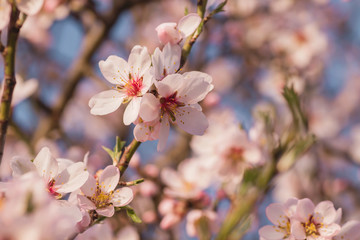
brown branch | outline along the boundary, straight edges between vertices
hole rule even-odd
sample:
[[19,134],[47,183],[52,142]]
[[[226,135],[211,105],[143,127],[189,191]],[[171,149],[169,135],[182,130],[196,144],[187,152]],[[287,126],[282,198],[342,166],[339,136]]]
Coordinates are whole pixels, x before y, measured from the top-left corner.
[[16,84],[15,73],[15,60],[17,40],[19,35],[19,31],[23,22],[24,21],[19,21],[24,18],[19,18],[19,11],[14,6],[11,12],[10,22],[8,28],[8,32],[7,43],[5,49],[2,45],[2,53],[4,60],[4,73],[5,73],[2,92],[0,108],[0,165],[2,159],[4,150],[6,135],[10,119],[11,119],[11,105],[13,93]]

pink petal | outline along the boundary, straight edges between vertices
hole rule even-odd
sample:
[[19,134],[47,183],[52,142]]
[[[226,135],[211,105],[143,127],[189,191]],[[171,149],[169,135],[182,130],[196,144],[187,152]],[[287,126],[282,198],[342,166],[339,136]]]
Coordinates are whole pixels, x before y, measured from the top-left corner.
[[163,23],[156,27],[157,34],[160,42],[163,44],[172,43],[170,44],[175,44],[179,43],[182,39],[182,35],[178,29],[176,27],[177,24],[175,23]]
[[356,240],[360,239],[360,230],[359,232],[360,226],[360,222],[358,221],[350,221],[346,223],[346,224],[342,226],[341,231],[332,239],[337,240]]
[[41,10],[42,6],[43,6],[44,0],[17,0],[16,3],[18,9],[22,12],[23,12],[28,15],[33,15],[37,13]]
[[205,131],[208,127],[209,126],[208,121],[206,117],[202,112],[190,107],[180,107],[182,108],[178,108],[178,110],[176,113],[176,123],[180,128],[189,133],[195,135],[203,135]]
[[63,158],[56,158],[56,160],[58,164],[58,170],[59,174],[61,172],[73,164],[75,163],[71,160]]
[[142,98],[139,113],[140,117],[146,122],[149,122],[154,120],[160,116],[160,104],[159,99],[157,99],[154,95],[150,93],[146,93]]
[[191,35],[198,27],[201,21],[201,18],[195,13],[191,13],[180,19],[180,20],[177,27],[182,33],[185,36],[183,37],[187,37]]
[[320,228],[318,230],[321,236],[328,238],[335,236],[336,234],[340,232],[341,227],[337,224],[333,223],[331,224],[325,224]]
[[289,219],[287,218],[283,204],[277,203],[272,203],[274,204],[270,204],[266,209],[266,215],[267,217],[274,225],[279,226],[286,226]]
[[306,235],[305,230],[302,224],[298,221],[294,220],[291,224],[291,234],[297,239],[306,239]]
[[161,152],[162,151],[165,149],[166,143],[169,135],[170,127],[169,121],[167,115],[164,115],[160,124],[159,141],[157,147],[157,151]]
[[319,223],[330,224],[334,222],[336,217],[337,217],[337,214],[333,204],[331,201],[322,201],[316,206],[314,212],[315,210],[314,218],[316,223]]
[[105,115],[113,112],[119,108],[125,97],[125,94],[119,92],[115,90],[108,90],[99,93],[92,97],[89,102],[89,106],[91,109],[91,114],[96,115]]
[[149,69],[147,72],[146,70],[143,76],[141,92],[142,96],[143,95],[147,92],[154,82],[154,78],[153,73],[152,75]]
[[134,131],[134,136],[137,141],[146,142],[144,141],[154,140],[159,138],[160,124],[161,123],[157,121],[156,123],[147,122],[145,123],[139,123],[135,126]]
[[90,175],[89,175],[87,180],[80,189],[86,196],[90,197],[94,196],[97,188],[96,181],[94,177]]
[[303,222],[307,222],[309,218],[314,212],[315,207],[313,203],[310,199],[305,198],[298,201],[296,212],[296,214],[299,219],[299,221]]
[[286,236],[286,232],[284,232],[284,230],[275,226],[272,226],[268,225],[263,227],[259,230],[259,235],[264,238],[268,240],[282,240]]
[[85,210],[92,210],[96,209],[96,207],[94,203],[86,197],[82,195],[79,195],[78,193],[77,197],[79,205],[79,207]]
[[128,63],[130,68],[130,72],[136,75],[132,77],[140,77],[144,75],[145,71],[146,71],[150,68],[151,62],[150,54],[149,54],[147,49],[148,48],[137,45],[133,47],[129,56]]
[[133,193],[132,189],[127,187],[123,187],[123,188],[118,189],[115,191],[111,200],[114,206],[119,207],[127,205],[132,201],[133,197]]
[[86,167],[83,162],[78,162],[73,164],[59,174],[55,180],[55,188],[58,189],[57,192],[62,193],[67,193],[72,192],[80,188],[87,180],[89,176],[89,174],[85,169]]
[[0,3],[0,30],[3,30],[9,24],[11,11],[11,6],[8,2],[7,0],[1,0]]
[[57,174],[58,170],[58,166],[57,162],[52,156],[48,147],[43,147],[35,158],[33,162],[40,176],[41,176],[47,181],[54,178]]
[[159,48],[156,48],[152,56],[153,72],[154,75],[156,80],[162,80],[163,76],[164,66],[163,54],[160,50]]
[[140,104],[142,99],[141,97],[134,97],[129,103],[125,110],[123,118],[123,121],[125,125],[129,125],[133,122],[138,118],[140,108]]
[[126,82],[128,82],[129,74],[129,66],[127,62],[123,59],[117,56],[113,55],[110,55],[104,62],[103,60],[99,62],[99,66],[102,73],[106,80],[113,84],[120,85],[125,85]]
[[119,181],[120,175],[118,168],[112,165],[108,165],[103,171],[100,177],[99,178],[99,186],[103,192],[108,193],[111,191],[113,191],[117,185]]
[[111,205],[107,206],[103,208],[100,208],[96,209],[96,212],[100,215],[107,217],[111,217],[113,216],[115,211],[114,212],[114,207]]

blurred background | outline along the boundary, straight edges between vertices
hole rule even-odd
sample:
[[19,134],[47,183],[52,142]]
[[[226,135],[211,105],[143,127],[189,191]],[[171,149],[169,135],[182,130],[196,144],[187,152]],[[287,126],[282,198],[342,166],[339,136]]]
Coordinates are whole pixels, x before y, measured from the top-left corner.
[[[240,126],[251,142],[261,149],[263,162],[268,160],[272,149],[259,126],[259,113],[266,111],[272,120],[272,140],[280,139],[293,125],[291,112],[282,93],[285,86],[294,88],[299,97],[306,120],[308,131],[316,136],[316,141],[290,168],[280,169],[251,216],[251,226],[243,239],[258,239],[258,228],[269,223],[265,215],[265,207],[271,202],[285,202],[289,197],[310,198],[315,202],[331,200],[337,208],[343,208],[343,220],[360,219],[360,189],[359,185],[360,143],[360,73],[359,69],[360,55],[360,0],[229,0],[222,12],[217,14],[207,22],[203,32],[195,44],[182,71],[200,71],[211,74],[215,88],[202,103],[205,113],[209,118],[211,128],[229,128],[234,124]],[[134,45],[146,46],[151,54],[160,45],[155,28],[163,22],[177,22],[187,12],[196,12],[196,1],[178,0],[46,0],[42,11],[35,16],[28,17],[22,29],[18,43],[16,63],[17,82],[14,99],[11,125],[8,132],[3,163],[0,170],[3,179],[12,176],[8,163],[15,154],[32,159],[43,146],[49,146],[54,156],[82,161],[84,155],[89,152],[89,171],[93,172],[111,163],[111,159],[101,147],[113,148],[116,135],[128,143],[133,139],[132,126],[125,127],[122,120],[123,108],[105,116],[92,116],[87,102],[93,95],[110,87],[99,70],[98,62],[113,54],[127,59],[130,51]],[[143,176],[147,183],[135,189],[137,194],[132,205],[144,223],[135,225],[143,239],[191,239],[183,230],[186,224],[184,218],[180,219],[178,226],[164,230],[158,226],[163,216],[157,210],[163,196],[162,191],[166,184],[158,177],[165,166],[174,168],[185,159],[199,155],[199,137],[192,138],[175,127],[171,132],[165,153],[156,152],[156,141],[142,143],[125,177],[130,181]],[[224,217],[231,204],[231,190],[225,190],[227,196],[219,204],[217,210],[219,218]],[[220,187],[214,183],[203,189],[212,202]],[[111,221],[112,230],[117,231],[127,220],[121,215]],[[211,11],[220,1],[208,1],[207,14]],[[3,58],[0,62],[0,75],[3,76]],[[212,132],[212,136],[221,135],[221,130]],[[2,40],[6,37],[3,31]]]

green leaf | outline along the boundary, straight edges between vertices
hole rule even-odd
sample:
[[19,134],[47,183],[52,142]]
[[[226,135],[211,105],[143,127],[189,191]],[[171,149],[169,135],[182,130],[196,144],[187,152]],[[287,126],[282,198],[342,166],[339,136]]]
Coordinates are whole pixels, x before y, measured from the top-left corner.
[[142,221],[136,214],[134,210],[134,209],[129,206],[124,206],[126,207],[122,207],[126,209],[127,215],[131,218],[133,222],[137,223],[141,223]]
[[185,16],[189,14],[189,11],[187,7],[185,7],[184,14]]
[[114,147],[113,150],[109,149],[109,148],[102,146],[104,150],[108,153],[111,158],[113,162],[113,165],[116,165],[118,162],[122,154],[122,151],[124,147],[126,142],[125,141],[121,141],[119,137],[117,135],[116,140],[116,142]]

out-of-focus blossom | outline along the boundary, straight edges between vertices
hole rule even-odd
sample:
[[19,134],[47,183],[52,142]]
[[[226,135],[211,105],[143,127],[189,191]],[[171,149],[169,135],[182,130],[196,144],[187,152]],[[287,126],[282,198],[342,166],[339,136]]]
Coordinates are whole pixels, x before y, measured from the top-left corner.
[[114,207],[120,207],[124,206],[128,204],[132,201],[133,197],[133,193],[131,189],[127,187],[120,188],[115,190],[116,187],[119,181],[120,175],[118,168],[112,165],[110,165],[103,170],[100,176],[96,180],[93,176],[89,176],[85,184],[81,188],[81,192],[85,195],[78,195],[79,206],[83,209],[88,210],[95,210],[100,215],[104,216],[109,217],[113,216],[114,212]]
[[168,229],[175,225],[175,224],[179,223],[184,216],[186,208],[185,202],[181,201],[178,201],[174,199],[169,198],[165,198],[160,202],[159,206],[159,210],[160,214],[164,216],[160,223],[160,227],[163,229]]
[[[161,81],[155,82],[159,95],[160,96],[156,97],[150,93],[145,94],[142,100],[139,116],[146,122],[155,121],[155,125],[159,124],[159,141],[157,149],[161,151],[165,148],[170,128],[170,123],[176,124],[180,128],[189,133],[195,135],[202,135],[208,126],[208,122],[201,110],[201,106],[197,103],[204,99],[208,92],[212,90],[213,86],[211,83],[212,80],[210,76],[204,73],[198,72],[187,72],[182,75],[180,74],[172,74],[167,76]],[[135,138],[140,141],[144,139],[140,136],[147,135],[153,129],[150,125],[148,128],[137,129],[140,131],[134,131]]]
[[58,198],[61,198],[63,194],[69,193],[78,189],[84,184],[90,174],[85,170],[87,168],[83,162],[79,162],[75,163],[69,160],[65,159],[57,159],[53,158],[48,148],[44,147],[38,154],[33,161],[26,159],[18,157],[14,157],[11,162],[11,167],[13,171],[13,176],[20,176],[28,172],[37,172],[44,180],[47,185],[47,189],[49,193]]
[[210,185],[212,177],[211,172],[207,170],[205,165],[200,161],[192,159],[188,159],[180,164],[177,171],[172,169],[168,168],[163,169],[161,173],[161,178],[164,183],[168,186],[165,190],[165,194],[173,197],[177,197],[185,199],[191,199],[200,196],[202,191]]
[[201,18],[195,13],[191,13],[187,15],[180,19],[179,23],[170,22],[168,23],[163,23],[156,27],[156,29],[158,36],[160,42],[165,45],[166,43],[176,44],[180,43],[182,40],[189,36],[196,30],[199,25],[201,21]]
[[79,233],[75,239],[76,240],[85,240],[92,239],[96,240],[100,239],[105,240],[113,240],[113,233],[109,223],[106,221],[104,222],[99,224],[95,224],[95,225],[89,228],[84,232],[80,234]]
[[290,61],[296,66],[300,68],[306,67],[314,57],[319,55],[325,51],[327,44],[327,39],[322,31],[321,32],[316,24],[306,24],[303,28],[296,31],[291,31],[277,32],[272,45],[273,49],[278,52],[284,52],[287,56]]
[[198,236],[196,224],[200,221],[206,221],[207,223],[208,229],[213,233],[217,232],[218,230],[218,226],[219,226],[216,220],[217,220],[217,215],[214,211],[206,210],[202,210],[194,209],[196,210],[192,210],[187,214],[186,221],[187,219],[186,226],[186,230],[188,235],[192,237]]
[[118,109],[122,103],[129,103],[124,113],[124,124],[128,125],[135,121],[138,116],[142,97],[148,90],[152,84],[153,78],[149,71],[151,63],[151,59],[146,47],[136,46],[132,50],[129,57],[128,62],[121,58],[113,55],[109,56],[105,61],[100,61],[99,65],[100,69],[106,80],[115,85],[114,89],[101,92],[90,99],[89,104],[91,110],[90,112],[95,115],[103,115],[111,113]]
[[355,240],[360,239],[360,230],[359,232],[360,226],[360,222],[358,221],[353,221],[355,220],[347,222],[343,225],[340,231],[337,235],[333,237],[333,240]]
[[16,78],[17,83],[16,84],[14,89],[12,101],[12,105],[14,106],[30,96],[38,89],[39,84],[37,79],[32,78],[25,81],[23,79],[20,75],[17,75]]
[[121,229],[117,234],[115,240],[140,240],[140,237],[138,233],[135,228],[129,225]]
[[[39,12],[44,2],[44,0],[19,0],[17,1],[16,2],[16,7],[22,12],[28,15],[33,15]],[[6,0],[0,0],[0,30],[4,29],[8,24],[10,20],[11,6],[11,4]]]

